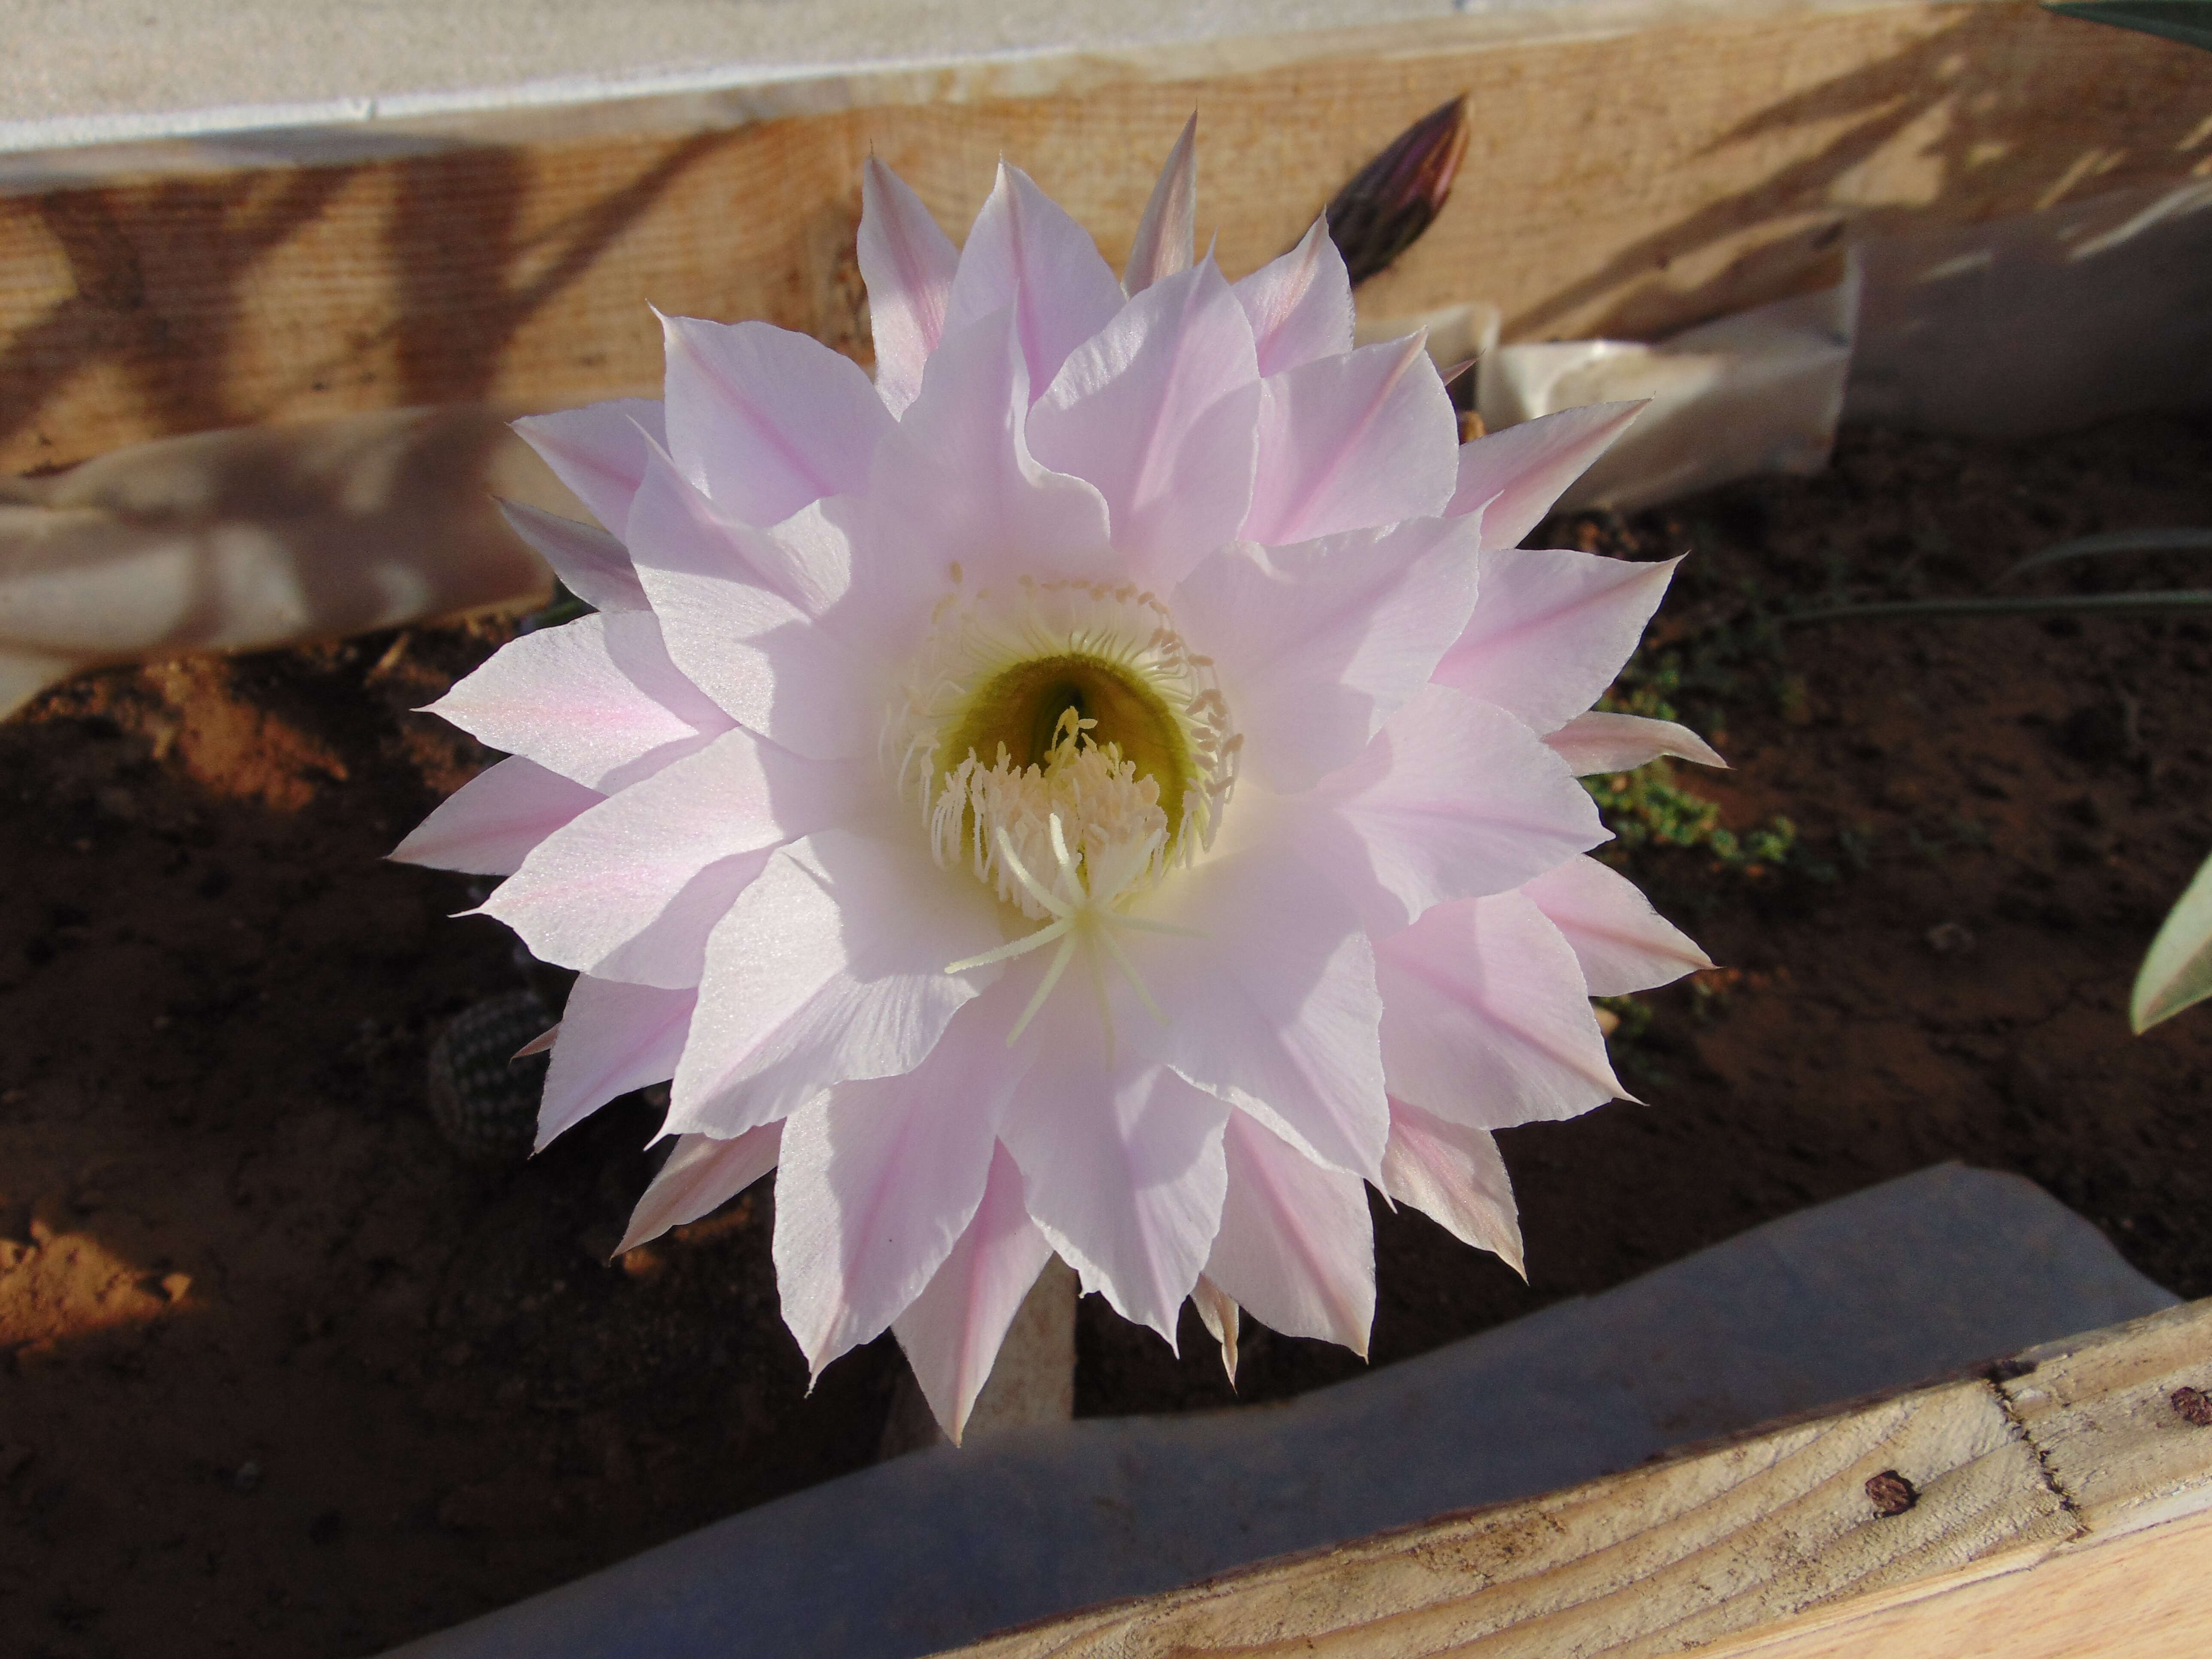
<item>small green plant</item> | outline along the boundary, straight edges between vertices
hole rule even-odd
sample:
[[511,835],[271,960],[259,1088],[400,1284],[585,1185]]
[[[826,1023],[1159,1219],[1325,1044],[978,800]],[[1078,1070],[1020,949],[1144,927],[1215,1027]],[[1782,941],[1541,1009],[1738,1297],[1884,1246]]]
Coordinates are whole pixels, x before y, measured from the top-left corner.
[[[1739,834],[1722,825],[1720,805],[1691,787],[1677,773],[1674,763],[1662,759],[1630,772],[1591,776],[1582,780],[1616,839],[1598,854],[1619,864],[1639,849],[1658,847],[1705,851],[1724,871],[1756,877],[1791,866],[1798,853],[1798,834],[1792,821],[1778,814],[1766,824]],[[1683,684],[1683,665],[1679,653],[1669,651],[1650,660],[1641,652],[1598,707],[1604,710],[1671,721],[1681,718],[1670,698]]]

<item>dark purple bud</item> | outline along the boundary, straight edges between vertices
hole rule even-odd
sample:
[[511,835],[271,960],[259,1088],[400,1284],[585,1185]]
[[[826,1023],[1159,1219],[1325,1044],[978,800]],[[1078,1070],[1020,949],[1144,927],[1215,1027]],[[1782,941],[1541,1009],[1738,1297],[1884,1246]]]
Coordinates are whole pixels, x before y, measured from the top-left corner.
[[1338,193],[1325,211],[1330,235],[1346,262],[1351,282],[1355,287],[1389,266],[1420,237],[1444,206],[1469,140],[1465,94],[1443,105],[1412,125],[1358,173]]

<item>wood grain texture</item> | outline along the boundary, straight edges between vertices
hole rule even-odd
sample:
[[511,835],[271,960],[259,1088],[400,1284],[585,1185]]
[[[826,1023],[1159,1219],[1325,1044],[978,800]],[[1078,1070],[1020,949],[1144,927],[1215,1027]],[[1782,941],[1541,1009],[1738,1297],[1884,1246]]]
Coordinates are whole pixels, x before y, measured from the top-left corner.
[[1832,273],[1846,224],[1887,232],[2025,211],[2069,197],[2184,175],[2205,165],[2212,80],[2202,60],[2172,44],[2052,17],[2013,0],[1686,16],[1592,38],[1515,40],[1453,18],[1361,35],[1361,50],[1179,80],[1113,66],[1049,96],[850,108],[678,134],[610,136],[603,112],[575,139],[434,146],[323,166],[240,166],[0,196],[0,471],[46,467],[159,435],[414,404],[489,400],[549,408],[653,386],[659,377],[659,331],[647,307],[805,329],[865,358],[862,295],[851,252],[860,161],[872,149],[905,173],[949,229],[963,229],[1003,154],[1061,198],[1118,261],[1132,236],[1156,167],[1194,106],[1200,116],[1200,220],[1233,275],[1288,246],[1344,177],[1410,118],[1461,90],[1473,93],[1474,139],[1455,197],[1420,246],[1362,294],[1370,314],[1400,314],[1469,298],[1500,303],[1510,337],[1656,332],[1814,283]]
[[[2192,1426],[2170,1403],[2173,1388],[2212,1379],[2212,1302],[2206,1301],[2037,1354],[1996,1373],[1870,1402],[1570,1490],[1300,1557],[1182,1590],[1066,1617],[961,1650],[961,1659],[1135,1659],[1311,1655],[1328,1659],[1415,1659],[1443,1654],[1510,1659],[1567,1655],[1643,1659],[1691,1649],[1744,1659],[1808,1659],[1833,1654],[2175,1655],[2212,1650],[2212,1605],[2191,1592],[2212,1539],[2212,1429]],[[1867,1482],[1887,1471],[1903,1476],[1917,1496],[1902,1513],[1883,1513]]]

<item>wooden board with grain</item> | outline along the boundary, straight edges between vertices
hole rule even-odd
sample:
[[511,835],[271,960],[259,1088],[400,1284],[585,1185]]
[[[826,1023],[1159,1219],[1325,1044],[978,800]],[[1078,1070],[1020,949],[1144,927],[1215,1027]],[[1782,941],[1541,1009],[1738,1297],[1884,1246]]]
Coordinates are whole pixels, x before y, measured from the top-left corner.
[[1262,1566],[1185,1589],[1055,1620],[960,1650],[959,1659],[1249,1659],[1297,1653],[1322,1659],[1650,1659],[1696,1648],[1714,1659],[1822,1659],[1869,1653],[1916,1659],[1986,1653],[2014,1659],[2089,1654],[2136,1659],[2212,1652],[2212,1601],[2199,1587],[2212,1557],[2212,1429],[2175,1407],[2177,1389],[2212,1386],[2212,1300],[2030,1354],[1993,1372],[1798,1421],[1577,1488]]
[[1501,305],[1509,337],[1654,333],[1827,279],[1849,227],[1889,232],[2018,213],[2123,185],[2181,179],[2207,166],[2212,100],[2208,61],[2170,43],[2048,15],[2018,0],[1808,5],[1791,0],[1649,0],[1641,8],[1439,20],[1345,37],[1295,36],[1243,53],[1204,51],[1085,62],[1028,97],[1020,76],[917,78],[896,98],[725,125],[625,132],[606,108],[536,118],[525,136],[325,143],[325,164],[227,163],[204,145],[191,167],[0,192],[0,472],[50,466],[155,436],[414,404],[489,400],[544,408],[653,387],[659,374],[659,332],[648,309],[775,321],[866,355],[861,289],[851,253],[860,161],[872,149],[901,170],[957,234],[983,197],[1001,155],[1027,167],[1120,258],[1158,163],[1193,107],[1202,131],[1200,221],[1233,275],[1286,246],[1352,169],[1411,118],[1458,92],[1471,92],[1474,136],[1456,196],[1421,246],[1362,295],[1374,313],[1397,315],[1473,298]]

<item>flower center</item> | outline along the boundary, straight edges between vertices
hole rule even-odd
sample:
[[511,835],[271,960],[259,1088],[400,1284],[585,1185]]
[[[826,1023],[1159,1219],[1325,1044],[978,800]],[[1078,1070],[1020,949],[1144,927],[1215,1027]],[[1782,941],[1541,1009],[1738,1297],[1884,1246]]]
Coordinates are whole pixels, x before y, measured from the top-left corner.
[[1010,597],[955,592],[944,604],[895,726],[903,738],[900,787],[921,807],[939,863],[963,863],[1029,919],[1043,922],[1058,914],[1041,878],[1059,880],[1087,902],[1104,906],[1149,887],[1212,839],[1232,787],[1238,748],[1207,660],[1189,653],[1158,601],[1133,587],[1024,580]]

